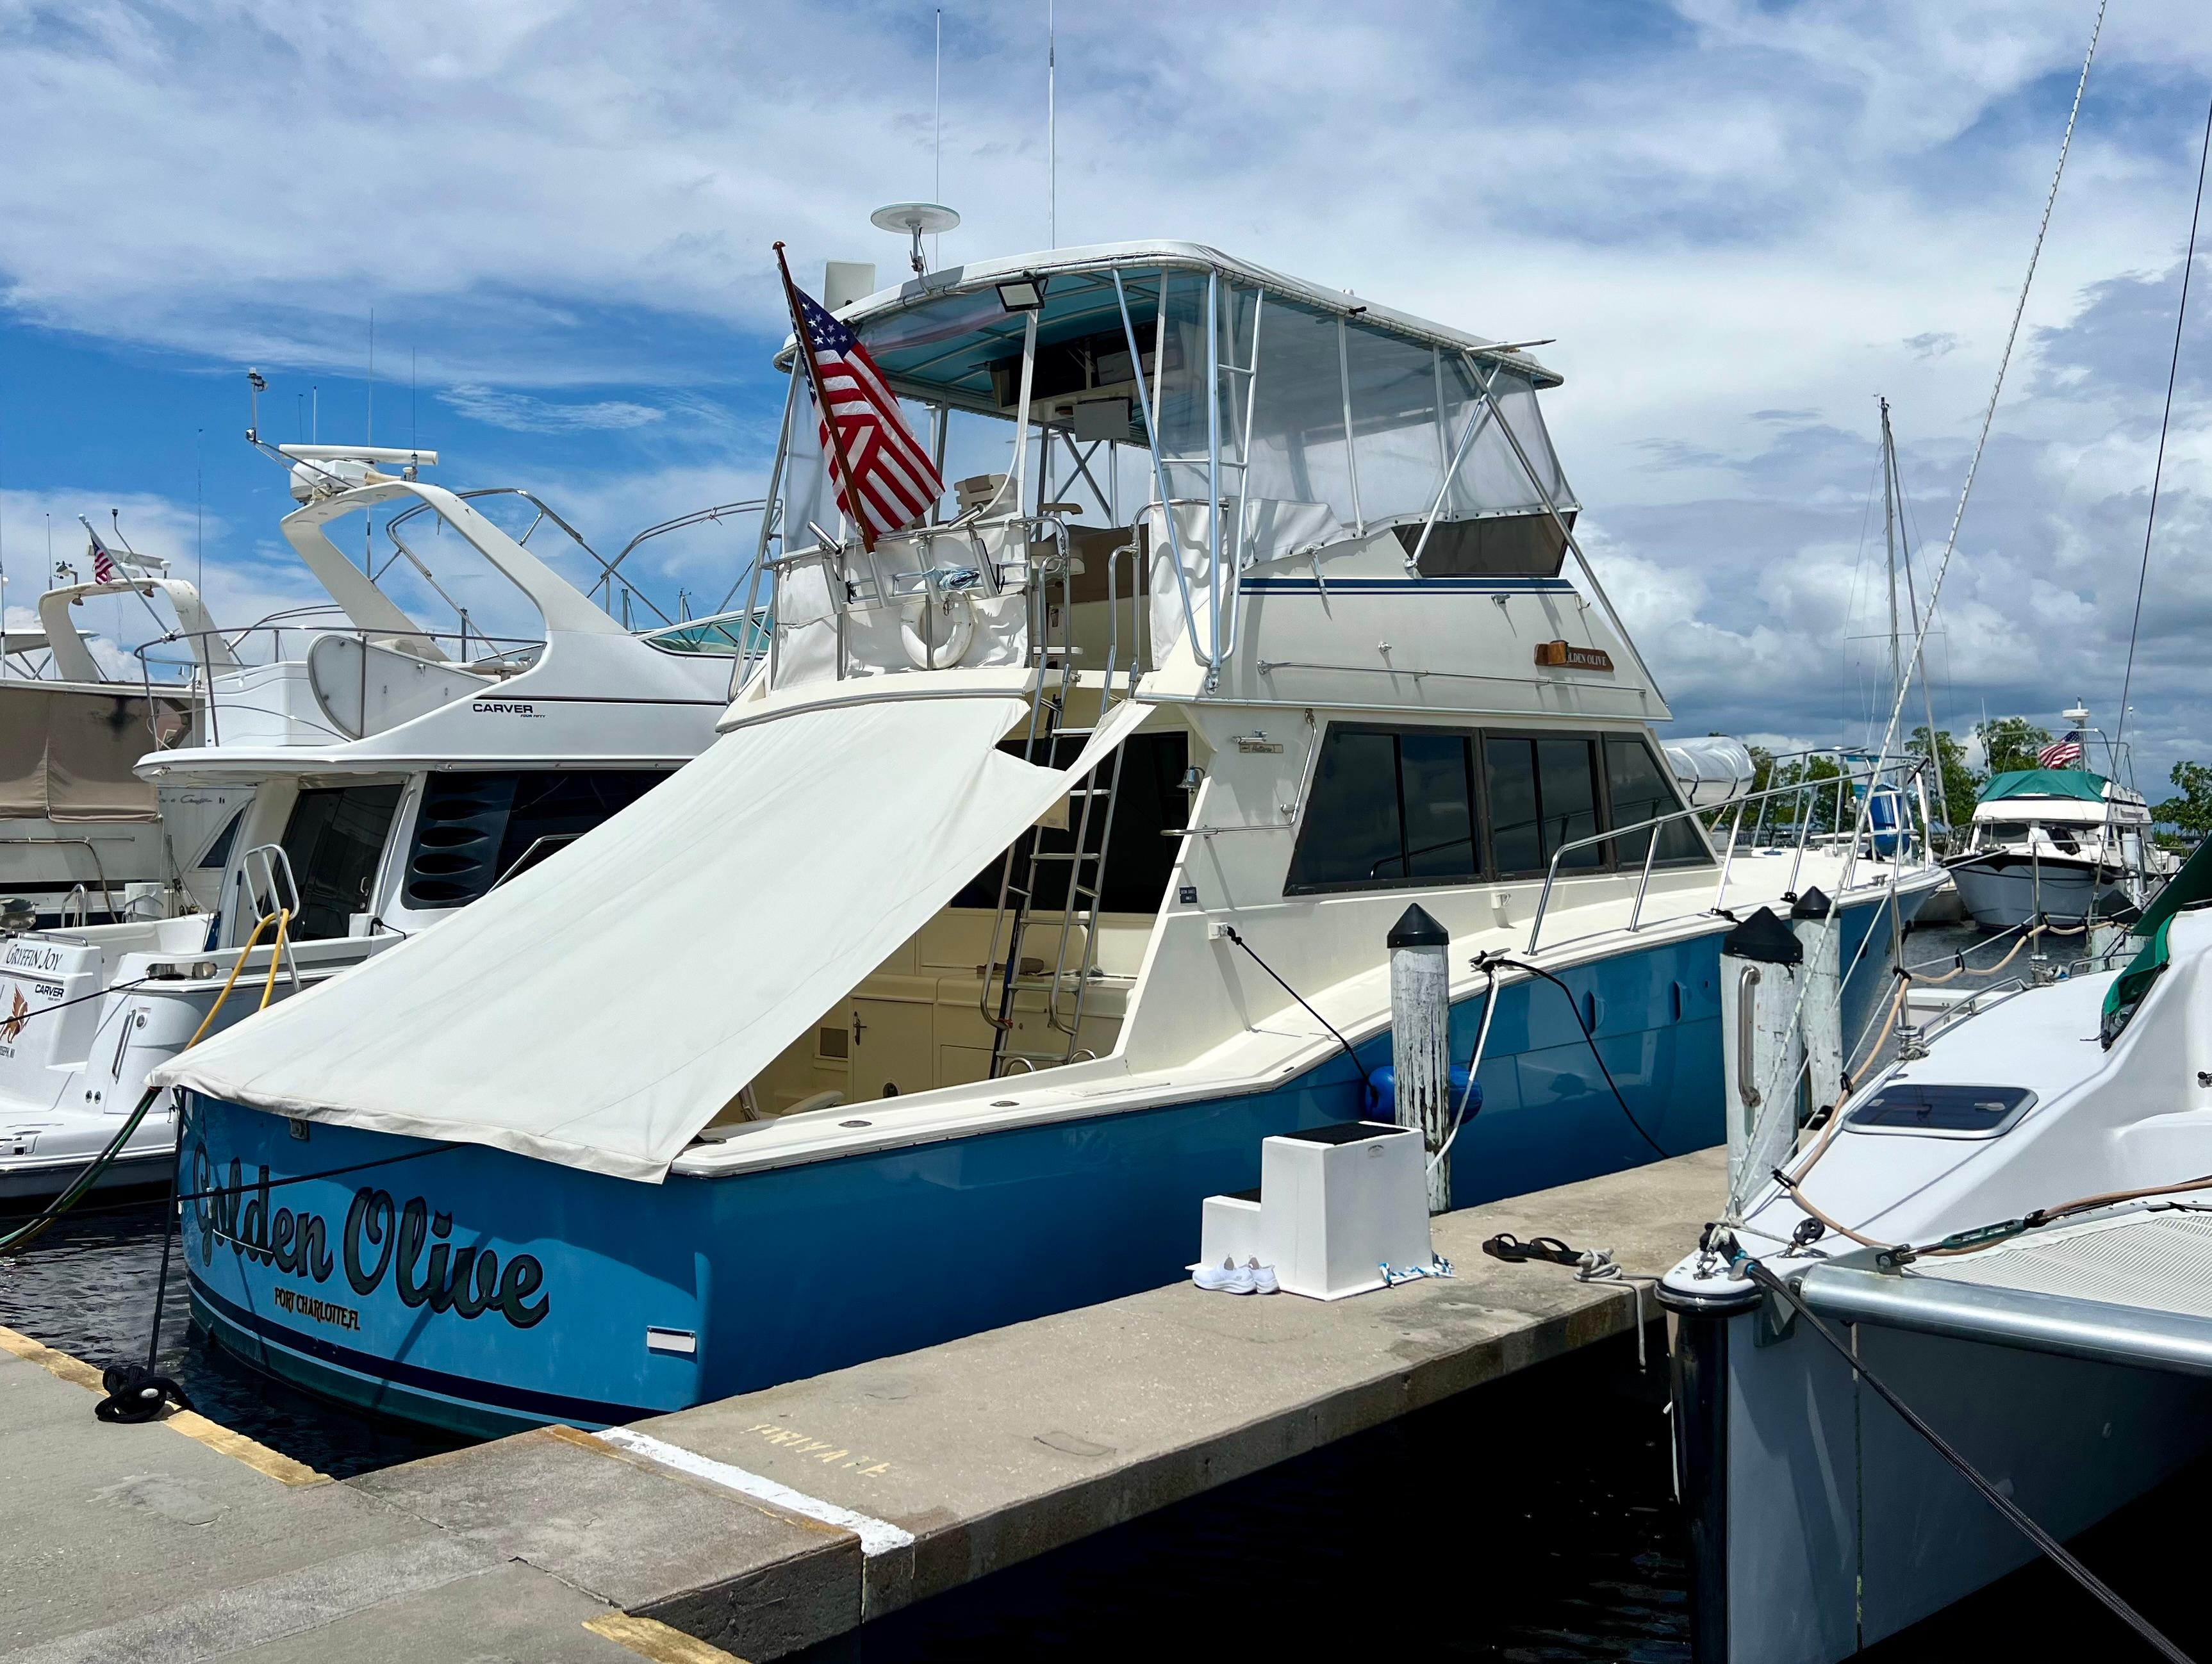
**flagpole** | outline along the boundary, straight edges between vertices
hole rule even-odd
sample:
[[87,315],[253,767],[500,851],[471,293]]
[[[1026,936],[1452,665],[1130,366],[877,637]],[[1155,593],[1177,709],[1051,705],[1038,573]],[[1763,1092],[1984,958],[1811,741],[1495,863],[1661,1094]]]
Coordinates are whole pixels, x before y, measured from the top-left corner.
[[810,388],[815,399],[818,417],[827,435],[838,476],[845,495],[850,516],[859,529],[866,553],[873,554],[875,537],[847,458],[840,428],[821,380],[819,366],[811,349],[795,285],[787,267],[782,241],[773,245],[793,327],[794,348],[805,367]]

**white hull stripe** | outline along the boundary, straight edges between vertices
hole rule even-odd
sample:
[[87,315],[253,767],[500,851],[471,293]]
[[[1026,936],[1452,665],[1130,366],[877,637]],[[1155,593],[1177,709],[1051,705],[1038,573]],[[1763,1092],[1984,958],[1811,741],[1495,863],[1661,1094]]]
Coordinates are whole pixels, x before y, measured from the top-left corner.
[[777,1507],[856,1533],[866,1557],[913,1546],[913,1533],[891,1523],[805,1495],[771,1479],[627,1428],[613,1427],[597,1432],[596,1438],[706,1481]]

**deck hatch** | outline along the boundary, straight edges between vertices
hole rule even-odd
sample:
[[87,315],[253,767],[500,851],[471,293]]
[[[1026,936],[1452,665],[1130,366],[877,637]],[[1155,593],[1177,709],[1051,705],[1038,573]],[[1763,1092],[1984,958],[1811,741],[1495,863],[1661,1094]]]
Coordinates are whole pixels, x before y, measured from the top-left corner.
[[1855,1130],[1933,1133],[1957,1137],[1990,1137],[2010,1127],[2036,1101],[2036,1095],[2027,1088],[1939,1083],[1900,1079],[1891,1082],[1849,1113],[1845,1124]]

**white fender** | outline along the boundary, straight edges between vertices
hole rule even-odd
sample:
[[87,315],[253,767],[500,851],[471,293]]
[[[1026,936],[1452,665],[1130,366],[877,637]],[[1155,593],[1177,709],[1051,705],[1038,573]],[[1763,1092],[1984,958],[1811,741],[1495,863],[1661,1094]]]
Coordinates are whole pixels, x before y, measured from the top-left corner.
[[973,641],[976,619],[968,595],[956,592],[945,597],[943,626],[933,649],[919,628],[930,601],[925,597],[902,622],[902,641],[910,662],[916,669],[938,670],[954,668],[964,659]]

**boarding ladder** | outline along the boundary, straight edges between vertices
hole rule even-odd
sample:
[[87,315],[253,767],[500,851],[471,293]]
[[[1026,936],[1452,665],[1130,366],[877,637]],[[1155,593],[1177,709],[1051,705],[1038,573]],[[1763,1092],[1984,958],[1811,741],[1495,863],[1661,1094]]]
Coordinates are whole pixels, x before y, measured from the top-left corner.
[[[1097,926],[1104,869],[1125,749],[1118,745],[1067,793],[1071,847],[1060,850],[1042,848],[1044,825],[1033,823],[1010,846],[1002,859],[998,902],[988,948],[979,1009],[994,1029],[990,1077],[1056,1066],[1077,1060],[1086,994],[1097,977]],[[1078,651],[1073,640],[1073,562],[1064,522],[1046,518],[1035,529],[1053,539],[1040,556],[1032,544],[1029,635],[1034,682],[1021,756],[1036,767],[1066,768],[1097,730],[1067,722],[1071,695],[1078,690]],[[1132,596],[1139,544],[1134,539],[1107,555],[1109,633],[1098,721],[1133,693],[1137,668],[1133,653],[1118,701],[1119,611],[1115,562],[1130,556]],[[1051,966],[1023,951],[1042,873],[1063,865],[1068,874]],[[1013,1047],[1018,1002],[1023,993],[1042,990],[1048,1026],[1066,1042],[1056,1048]],[[1073,940],[1079,930],[1083,946],[1071,965]]]

